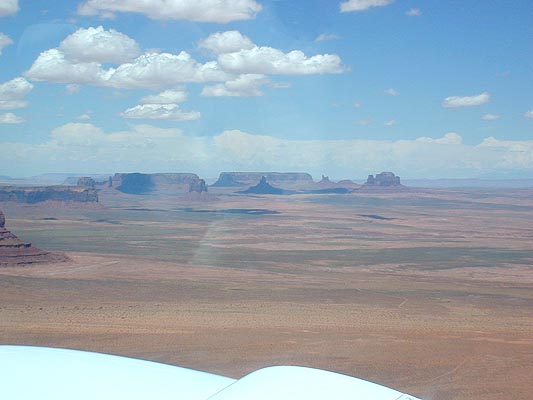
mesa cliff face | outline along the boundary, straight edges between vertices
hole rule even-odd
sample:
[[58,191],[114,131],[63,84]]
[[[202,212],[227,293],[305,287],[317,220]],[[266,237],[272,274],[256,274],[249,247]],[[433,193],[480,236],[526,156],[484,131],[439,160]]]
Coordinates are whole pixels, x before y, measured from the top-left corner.
[[200,193],[206,193],[208,192],[208,188],[206,183],[204,179],[200,179],[199,181],[195,182],[191,182],[189,185],[189,193],[195,192]]
[[30,243],[22,241],[15,235],[5,228],[5,217],[2,211],[0,209],[0,266],[21,265],[25,265],[39,263],[66,262],[69,258],[62,254],[52,253],[44,251],[34,246]]
[[80,177],[77,182],[76,185],[78,186],[82,186],[94,188],[96,185],[96,184],[95,180],[91,177]]
[[79,186],[80,187],[70,186],[58,186],[28,187],[4,186],[0,188],[0,202],[11,201],[22,203],[27,203],[31,204],[46,201],[82,202],[83,203],[98,203],[98,194],[94,188]]
[[200,179],[196,182],[190,182],[189,187],[188,193],[183,196],[186,201],[213,201],[218,199],[211,196],[208,192],[208,187],[204,179]]
[[374,177],[373,175],[369,175],[367,180],[364,186],[378,186],[382,187],[401,186],[400,177],[391,172],[383,172],[378,174]]
[[284,186],[304,186],[313,185],[314,182],[311,175],[307,173],[289,173],[267,172],[221,172],[216,183],[211,186],[217,187],[232,187],[256,185],[264,176],[269,183],[283,187]]
[[158,190],[187,190],[190,184],[197,184],[200,180],[197,174],[189,173],[158,173],[154,174],[134,173],[117,173],[110,179],[110,185],[123,193],[134,194],[143,194]]

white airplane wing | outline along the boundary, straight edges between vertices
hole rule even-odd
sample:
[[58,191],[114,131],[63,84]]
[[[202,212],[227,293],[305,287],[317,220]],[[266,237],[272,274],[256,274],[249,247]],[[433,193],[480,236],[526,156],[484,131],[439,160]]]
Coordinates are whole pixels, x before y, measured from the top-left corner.
[[394,390],[359,379],[331,372],[303,367],[270,367],[258,370],[238,380],[184,368],[123,357],[74,350],[21,346],[0,346],[0,398],[14,400],[44,399],[63,400],[109,400],[127,399],[132,400],[171,400],[316,400],[320,399],[335,400],[419,400]]
[[287,366],[280,366],[260,369],[242,378],[217,394],[209,398],[209,400],[239,400],[243,399],[264,400],[284,399],[293,400],[419,400],[395,390],[357,378],[322,370],[303,367]]
[[109,400],[127,399],[132,400],[173,400],[177,399],[190,400],[204,400],[233,383],[234,379],[178,367],[146,361],[88,352],[60,349],[19,346],[0,346],[0,399],[13,400]]

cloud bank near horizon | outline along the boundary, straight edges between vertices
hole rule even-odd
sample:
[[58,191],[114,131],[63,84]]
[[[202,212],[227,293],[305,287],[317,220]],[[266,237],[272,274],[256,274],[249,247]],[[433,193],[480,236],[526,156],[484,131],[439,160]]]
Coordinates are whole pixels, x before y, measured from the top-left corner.
[[[204,136],[200,137],[188,135],[178,128],[160,128],[147,124],[133,125],[129,130],[108,132],[90,123],[68,123],[52,130],[47,141],[41,144],[3,143],[3,152],[7,169],[4,173],[12,176],[33,175],[44,172],[80,172],[105,173],[123,171],[157,172],[168,171],[193,171],[205,176],[216,176],[220,171],[235,170],[251,171],[255,170],[304,171],[316,176],[326,174],[335,177],[355,178],[389,169],[406,178],[458,178],[477,177],[503,171],[533,173],[533,141],[509,141],[488,137],[477,145],[465,144],[459,134],[451,131],[439,138],[421,137],[411,140],[318,140],[284,139],[269,135],[252,134],[238,130],[226,130],[212,137]],[[9,165],[17,166],[9,171]]]

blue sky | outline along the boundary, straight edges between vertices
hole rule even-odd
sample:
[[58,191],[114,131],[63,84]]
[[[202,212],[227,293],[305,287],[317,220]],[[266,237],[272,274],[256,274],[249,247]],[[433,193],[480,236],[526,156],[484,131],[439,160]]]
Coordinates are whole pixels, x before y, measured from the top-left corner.
[[355,178],[390,169],[407,178],[528,177],[533,173],[532,29],[533,5],[530,1],[516,1],[318,0],[240,0],[236,1],[194,0],[106,0],[32,1],[0,0],[0,143],[4,160],[0,175],[25,176],[48,172],[87,173],[193,171],[210,178],[225,170],[307,171],[318,177],[321,173],[337,178]]

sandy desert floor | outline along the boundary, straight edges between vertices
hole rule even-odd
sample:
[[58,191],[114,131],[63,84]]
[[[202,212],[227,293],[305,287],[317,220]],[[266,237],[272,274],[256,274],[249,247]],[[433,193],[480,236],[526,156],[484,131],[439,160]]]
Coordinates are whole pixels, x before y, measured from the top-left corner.
[[431,400],[472,399],[531,399],[533,395],[533,202],[530,191],[442,191],[400,194],[366,194],[342,196],[233,196],[221,193],[217,202],[189,204],[175,199],[124,197],[103,193],[101,207],[83,209],[45,205],[2,204],[11,231],[42,248],[68,252],[72,263],[1,268],[0,273],[0,342],[74,348],[137,357],[237,377],[267,365],[305,365],[354,375]]

